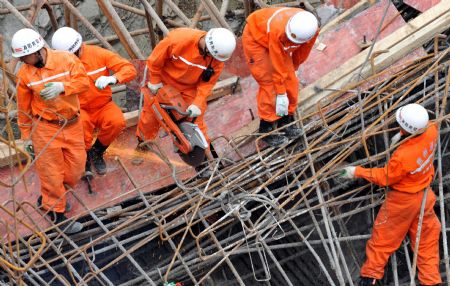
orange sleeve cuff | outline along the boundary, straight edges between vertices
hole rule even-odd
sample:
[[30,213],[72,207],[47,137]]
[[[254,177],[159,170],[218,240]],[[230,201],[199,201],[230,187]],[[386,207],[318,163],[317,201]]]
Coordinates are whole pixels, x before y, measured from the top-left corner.
[[152,74],[151,73],[149,82],[153,84],[157,84],[162,82],[161,77],[158,75]]
[[364,168],[360,166],[357,166],[355,170],[355,177],[358,178],[365,178],[367,175],[369,170]]
[[282,84],[275,84],[275,89],[278,96],[278,94],[282,94],[286,93],[286,89],[284,85]]

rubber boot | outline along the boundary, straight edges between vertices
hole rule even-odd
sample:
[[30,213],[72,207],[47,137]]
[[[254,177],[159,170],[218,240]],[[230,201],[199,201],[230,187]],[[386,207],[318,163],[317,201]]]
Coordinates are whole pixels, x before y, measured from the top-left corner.
[[92,147],[90,151],[90,156],[92,160],[94,167],[98,174],[102,175],[106,174],[107,169],[106,168],[106,163],[103,157],[104,152],[105,152],[108,147],[104,145],[97,139]]
[[87,157],[86,156],[85,172],[85,176],[88,175],[93,175],[92,172],[91,166],[92,162],[91,154],[91,150],[87,150],[89,151],[86,151]]
[[[277,147],[288,142],[288,138],[282,135],[276,134],[272,135],[265,136],[261,139],[270,146],[275,147]],[[259,129],[259,133],[268,133],[276,129],[274,125],[274,123],[265,121],[261,119],[260,122]]]
[[[303,133],[302,129],[297,126],[295,125],[297,124],[292,124],[285,128],[281,129],[280,133],[281,132],[285,132],[283,133],[290,139],[294,139],[299,137]],[[278,120],[278,127],[280,128],[289,124],[295,121],[295,119],[293,115],[287,115]]]
[[64,233],[68,234],[72,234],[80,232],[83,228],[83,226],[81,223],[74,221],[66,219],[68,218],[63,214],[65,213],[60,213],[52,211],[48,213],[48,215],[54,224],[57,224],[62,223],[59,227]]
[[[42,196],[39,196],[37,200],[37,207],[42,209]],[[71,204],[68,202],[66,202],[65,212],[70,212],[71,210]]]
[[377,280],[378,279],[367,277],[361,277],[358,285],[361,286],[376,286],[380,285]]

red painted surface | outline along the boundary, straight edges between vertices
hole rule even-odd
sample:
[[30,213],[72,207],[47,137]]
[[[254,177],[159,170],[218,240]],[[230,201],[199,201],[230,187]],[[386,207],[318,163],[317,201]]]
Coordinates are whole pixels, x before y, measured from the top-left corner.
[[[87,208],[92,209],[116,204],[128,198],[135,197],[138,192],[132,191],[134,187],[124,171],[115,158],[118,155],[130,172],[138,186],[142,186],[141,192],[149,192],[174,183],[169,167],[155,155],[151,153],[140,156],[144,159],[141,165],[133,165],[132,161],[135,157],[134,149],[137,143],[134,136],[135,128],[133,127],[122,133],[119,137],[108,149],[105,158],[107,163],[108,173],[103,176],[96,175],[92,182],[94,194],[88,194],[87,184],[83,181],[80,181],[74,190],[79,197],[83,201]],[[33,167],[25,176],[26,188],[23,182],[19,183],[15,188],[15,196],[17,201],[22,202],[27,201],[34,205],[40,193],[40,184],[38,176]],[[177,168],[179,178],[184,179],[188,178],[195,174],[192,168],[184,164],[178,156],[173,153],[173,148],[168,136],[164,138],[159,138],[158,142],[171,161]],[[86,214],[87,209],[85,208],[69,193],[67,197],[72,206],[72,210],[68,214],[69,217],[81,214]],[[11,203],[8,203],[12,196],[11,189],[4,189],[0,194],[0,200],[8,209],[12,209]],[[32,219],[36,220],[41,227],[47,226],[42,217],[37,211],[28,206],[24,210],[31,215]],[[11,177],[11,171],[7,168],[0,169],[0,180],[7,183]],[[2,211],[0,217],[11,224],[14,219]],[[24,234],[29,232],[24,228],[19,226],[19,234]],[[22,218],[27,215],[22,210],[18,212],[18,217]],[[17,176],[19,170],[15,169],[13,173]]]
[[360,1],[361,0],[327,0],[326,3],[331,4],[337,8],[344,9],[348,9],[352,7]]
[[[113,205],[123,200],[137,195],[132,184],[114,157],[120,157],[139,186],[144,186],[140,191],[149,192],[174,183],[170,170],[155,154],[146,154],[141,165],[133,165],[134,151],[137,142],[134,136],[135,126],[127,130],[110,146],[105,157],[108,165],[108,173],[104,176],[96,176],[92,183],[95,194],[88,194],[86,183],[81,181],[74,190],[89,209],[93,209]],[[240,81],[242,91],[222,98],[210,103],[205,118],[213,144],[218,153],[226,153],[227,157],[238,158],[236,154],[223,136],[228,136],[242,128],[258,117],[255,99],[258,85],[250,75],[244,59],[240,41],[238,41],[238,48],[225,69],[226,74],[236,74],[242,77]],[[309,58],[300,68],[302,83],[311,83],[346,61],[360,52],[357,42],[362,40],[364,34],[370,40],[374,35],[386,2],[381,3],[373,6],[347,23],[321,36],[321,41],[328,46],[323,52],[314,50]],[[16,200],[20,202],[28,201],[34,205],[39,194],[39,180],[35,172],[32,168],[26,175],[26,188],[23,182],[19,183],[14,189]],[[179,178],[185,179],[194,175],[193,169],[185,165],[174,152],[169,137],[156,139],[159,145],[177,167]],[[396,9],[392,6],[389,10],[385,23],[388,23],[381,34],[379,40],[405,24],[397,15]],[[40,228],[48,226],[40,214],[28,206],[18,211],[17,217],[24,218],[29,213]],[[76,201],[72,194],[68,194],[68,199],[72,204],[72,210],[67,216],[83,215],[87,213],[86,208]],[[0,195],[0,200],[7,209],[12,210],[12,205],[8,202],[12,196],[12,188],[2,188]],[[12,171],[4,167],[0,172],[0,178],[1,182],[7,182],[19,172],[16,168]],[[247,145],[240,150],[245,154],[251,154],[256,149],[252,138]],[[2,210],[0,214],[0,218],[12,226],[13,218]],[[19,225],[19,235],[29,234],[31,230]],[[6,232],[6,225],[0,223],[0,234],[5,238]],[[423,55],[423,50],[409,57],[413,58]],[[30,222],[29,218],[24,220]]]
[[404,3],[422,12],[423,12],[427,10],[437,4],[442,1],[449,1],[447,0],[404,0]]
[[[342,64],[361,51],[358,43],[363,41],[365,35],[367,41],[374,40],[378,26],[381,21],[386,5],[386,0],[383,0],[344,23],[337,27],[335,30],[327,32],[319,37],[319,41],[326,45],[326,49],[322,51],[314,49],[305,63],[300,68],[300,80],[303,85],[308,85]],[[404,25],[405,23],[394,6],[390,4],[380,35],[378,37],[378,41],[384,38]]]

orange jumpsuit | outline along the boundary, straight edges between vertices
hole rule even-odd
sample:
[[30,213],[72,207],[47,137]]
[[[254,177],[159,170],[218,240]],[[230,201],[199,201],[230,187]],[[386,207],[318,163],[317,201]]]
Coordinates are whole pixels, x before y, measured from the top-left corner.
[[[162,82],[165,85],[169,85],[177,89],[181,93],[184,100],[188,105],[193,104],[197,106],[201,109],[202,113],[195,121],[209,142],[207,134],[207,128],[204,122],[204,116],[207,106],[207,98],[211,93],[211,91],[217,81],[224,66],[224,63],[214,59],[209,55],[205,57],[201,54],[198,46],[200,39],[206,35],[204,31],[186,28],[179,28],[171,31],[154,49],[147,61],[147,65],[150,75],[150,83],[155,84]],[[148,102],[144,98],[144,105],[140,117],[136,134],[141,140],[152,140],[157,136],[160,126],[154,114],[151,110]],[[207,83],[201,79],[201,75],[209,64],[214,70],[214,74]]]
[[137,74],[136,70],[131,63],[118,55],[106,49],[95,46],[83,44],[81,48],[80,59],[83,64],[90,79],[90,83],[89,90],[79,95],[81,110],[81,117],[83,124],[86,150],[90,150],[93,139],[93,133],[95,128],[99,129],[97,136],[98,140],[105,146],[109,146],[112,142],[125,127],[125,120],[122,111],[112,100],[112,94],[111,87],[107,86],[102,91],[95,86],[95,81],[101,76],[109,76],[111,70],[119,83],[130,82]]
[[281,118],[276,115],[276,95],[287,93],[289,101],[288,112],[291,116],[297,108],[299,84],[295,72],[299,67],[308,57],[316,39],[318,34],[317,34],[308,42],[301,44],[297,44],[290,41],[287,37],[285,31],[286,25],[290,17],[303,10],[298,8],[265,8],[253,12],[246,20],[247,23],[243,33],[242,39],[245,57],[250,70],[253,76],[260,86],[258,91],[257,100],[259,117],[264,120],[269,122],[273,122]]
[[[37,68],[31,65],[23,64],[18,73],[17,96],[19,114],[18,121],[21,132],[22,139],[31,139],[36,153],[41,155],[36,160],[36,168],[40,178],[42,198],[42,205],[44,209],[64,213],[66,204],[64,182],[73,187],[81,177],[83,173],[86,159],[86,153],[84,147],[82,122],[78,119],[79,113],[79,105],[78,94],[87,91],[89,84],[89,79],[82,64],[76,56],[67,52],[46,49],[47,53],[45,68]],[[65,91],[54,99],[46,101],[40,98],[40,92],[48,82],[63,82]],[[67,119],[67,125],[63,128],[57,121],[63,118]],[[35,126],[33,133],[31,126]],[[42,119],[38,121],[40,115]]]
[[[419,218],[421,203],[425,189],[429,187],[434,175],[433,162],[438,133],[437,124],[430,124],[425,132],[402,143],[393,154],[387,165],[382,168],[374,168],[368,169],[358,166],[355,171],[355,177],[362,178],[381,186],[389,186],[391,190],[387,194],[387,198],[381,207],[374,224],[372,236],[366,247],[366,260],[361,270],[361,276],[381,279],[384,274],[384,268],[391,254],[398,249],[405,236],[409,234],[412,248],[414,249]],[[433,209],[437,198],[430,189],[427,195],[417,262],[419,273],[419,280],[422,285],[435,285],[441,282],[439,270],[439,247],[440,223]]]

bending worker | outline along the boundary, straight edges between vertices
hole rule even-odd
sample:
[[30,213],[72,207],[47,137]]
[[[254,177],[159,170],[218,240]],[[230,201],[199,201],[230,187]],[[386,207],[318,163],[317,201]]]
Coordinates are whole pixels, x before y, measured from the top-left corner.
[[[82,62],[90,79],[89,90],[80,94],[79,98],[81,110],[81,118],[83,123],[85,147],[87,155],[87,159],[85,168],[86,172],[90,172],[92,163],[98,174],[104,175],[107,170],[103,154],[109,146],[125,128],[125,120],[122,111],[112,100],[112,91],[110,85],[128,82],[134,79],[137,74],[136,70],[130,62],[115,53],[103,48],[91,45],[83,44],[81,35],[76,31],[69,27],[62,27],[55,32],[52,38],[52,46],[54,49],[67,51],[76,55]],[[95,143],[93,144],[93,134],[95,128],[99,129]]]
[[[294,114],[297,107],[299,86],[296,72],[299,67],[308,57],[318,34],[318,20],[313,14],[298,8],[264,8],[254,12],[248,16],[242,38],[244,51],[247,63],[253,76],[260,86],[257,96],[258,113],[260,118],[259,133],[266,133],[270,132],[278,127],[284,126],[295,121]],[[280,135],[269,135],[262,138],[270,146],[278,146],[286,142],[290,138],[297,138],[302,131],[293,124],[283,129],[286,136]]]
[[[13,57],[18,58],[23,64],[17,74],[18,82],[17,87],[18,121],[25,147],[32,145],[36,154],[41,153],[36,162],[36,169],[39,175],[42,195],[38,200],[38,206],[47,211],[49,215],[57,224],[67,219],[64,214],[69,207],[66,201],[64,182],[73,187],[82,176],[86,158],[83,139],[83,127],[79,117],[79,106],[78,95],[88,89],[89,79],[81,62],[74,56],[66,52],[56,51],[44,47],[44,40],[38,33],[31,29],[21,29],[14,34],[11,44]],[[82,227],[81,223],[75,222],[65,226],[65,232],[72,233],[81,231]],[[30,133],[33,127],[35,132]]]
[[[344,168],[343,177],[348,179],[363,178],[380,186],[389,186],[390,188],[385,201],[381,207],[373,227],[372,235],[366,246],[366,260],[361,269],[361,280],[360,285],[376,285],[376,281],[383,277],[385,266],[391,254],[398,249],[405,236],[409,233],[412,249],[415,245],[422,199],[426,189],[430,188],[434,173],[433,163],[438,133],[437,124],[429,122],[428,114],[425,108],[417,104],[409,104],[399,108],[396,112],[396,119],[401,128],[400,133],[393,137],[393,144],[403,138],[400,144],[391,157],[386,166],[379,168],[367,168],[351,166]],[[427,194],[419,247],[417,264],[419,272],[418,277],[421,285],[436,285],[441,283],[439,268],[439,247],[440,223],[433,209],[437,198],[432,191],[428,190]]]
[[[190,113],[192,117],[197,117],[195,122],[203,133],[208,142],[207,128],[204,122],[204,116],[207,106],[207,98],[218,79],[224,66],[224,62],[230,58],[236,46],[235,35],[230,31],[223,28],[213,28],[207,32],[199,30],[186,28],[179,28],[173,30],[156,46],[146,61],[150,76],[148,86],[152,94],[156,94],[160,88],[166,85],[170,85],[180,92],[188,107],[186,111]],[[145,101],[138,125],[136,135],[140,142],[155,139],[158,133],[160,126],[149,104]]]

